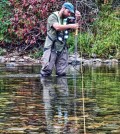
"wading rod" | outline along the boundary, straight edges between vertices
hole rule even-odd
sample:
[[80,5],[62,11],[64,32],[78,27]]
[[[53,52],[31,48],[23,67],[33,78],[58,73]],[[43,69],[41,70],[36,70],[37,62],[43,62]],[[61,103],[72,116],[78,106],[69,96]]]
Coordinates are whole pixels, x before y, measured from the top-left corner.
[[[74,43],[75,47],[75,65],[77,65],[77,49],[78,37],[78,27],[75,31],[75,45]],[[75,6],[76,10],[77,11],[78,2],[80,1],[76,1],[76,8]],[[75,20],[75,23],[77,23],[77,17]]]
[[[84,83],[83,75],[82,62],[82,48],[81,50],[81,68],[80,66],[81,70],[81,82],[82,94],[82,98],[83,102],[82,100],[83,106],[83,113],[84,127],[84,134],[86,134],[86,125],[85,112],[85,102],[84,97],[85,99],[84,92],[84,85],[83,87]],[[78,41],[78,27],[75,32],[75,45],[74,43],[75,47],[75,65],[77,65],[77,55]],[[74,83],[75,89],[74,93],[74,97],[76,97],[76,83],[77,85],[76,76],[76,68],[75,70]],[[80,3],[80,1],[76,1],[76,10],[77,12],[78,3]],[[77,24],[77,17],[75,21]]]

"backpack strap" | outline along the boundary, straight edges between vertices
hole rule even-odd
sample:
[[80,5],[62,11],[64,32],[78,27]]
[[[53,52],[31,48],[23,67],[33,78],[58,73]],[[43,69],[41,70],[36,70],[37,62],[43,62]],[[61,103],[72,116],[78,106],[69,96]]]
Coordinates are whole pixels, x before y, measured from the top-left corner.
[[57,16],[57,21],[58,19],[59,24],[62,24],[59,16],[59,12],[57,11],[52,13],[56,16]]
[[[57,19],[59,24],[61,24],[61,21],[59,16],[59,12],[57,11],[52,13],[53,14],[57,17]],[[56,39],[54,41],[48,33],[47,34],[47,35],[50,40],[54,42]],[[51,30],[50,28],[49,31]]]
[[[57,40],[60,41],[60,40],[58,40],[58,37],[55,38],[55,39],[52,39],[51,36],[47,33],[48,38],[53,42],[53,43],[51,47],[54,50],[55,49],[55,43]],[[53,12],[54,15],[57,17],[57,20],[59,24],[62,24],[61,19],[60,19],[59,12],[57,11],[56,12]],[[64,43],[64,47],[63,47],[63,50],[65,48],[66,44],[65,42],[61,42]],[[57,32],[57,36],[58,36],[58,34],[59,34],[59,36],[61,35],[59,33],[61,32]],[[63,38],[63,35],[62,38]],[[62,31],[63,32],[63,31]],[[63,33],[64,34],[64,33]]]

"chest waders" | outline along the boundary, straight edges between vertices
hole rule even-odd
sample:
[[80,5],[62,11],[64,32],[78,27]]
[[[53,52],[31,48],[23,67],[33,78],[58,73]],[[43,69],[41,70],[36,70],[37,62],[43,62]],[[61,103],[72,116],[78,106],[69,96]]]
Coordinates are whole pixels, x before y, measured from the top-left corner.
[[[66,71],[68,64],[68,53],[66,45],[66,38],[67,40],[66,36],[68,36],[68,32],[66,29],[65,31],[57,32],[56,33],[56,38],[54,39],[51,38],[51,34],[50,36],[48,32],[47,35],[47,36],[52,43],[51,48],[47,49],[44,50],[46,51],[44,51],[42,60],[43,60],[42,64],[42,68],[40,73],[41,73],[42,76],[50,76],[52,73],[53,68],[55,67],[56,75],[60,76],[64,76],[66,75]],[[58,12],[56,12],[52,13],[56,16],[57,16],[57,20],[60,25],[61,23],[61,22],[60,18],[58,14]],[[57,49],[58,48],[60,49]]]

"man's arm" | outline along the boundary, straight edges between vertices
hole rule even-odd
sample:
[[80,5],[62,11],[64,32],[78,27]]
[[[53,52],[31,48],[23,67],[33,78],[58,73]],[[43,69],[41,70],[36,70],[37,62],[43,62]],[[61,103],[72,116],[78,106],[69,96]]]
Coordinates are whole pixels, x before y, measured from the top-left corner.
[[77,29],[78,27],[78,23],[74,24],[70,24],[62,25],[58,23],[54,23],[53,26],[54,29],[58,31],[62,31],[68,29]]

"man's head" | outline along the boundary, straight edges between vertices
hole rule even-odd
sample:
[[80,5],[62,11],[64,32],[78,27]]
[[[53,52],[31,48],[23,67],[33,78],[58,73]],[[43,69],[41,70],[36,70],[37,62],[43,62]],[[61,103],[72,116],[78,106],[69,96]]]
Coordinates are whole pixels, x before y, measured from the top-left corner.
[[71,3],[67,2],[65,2],[62,6],[63,10],[64,8],[63,12],[63,16],[62,14],[63,18],[67,18],[67,17],[71,16],[72,12],[74,15],[74,7]]

